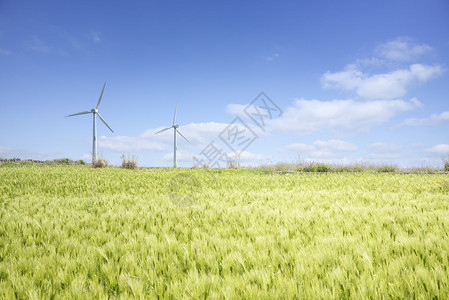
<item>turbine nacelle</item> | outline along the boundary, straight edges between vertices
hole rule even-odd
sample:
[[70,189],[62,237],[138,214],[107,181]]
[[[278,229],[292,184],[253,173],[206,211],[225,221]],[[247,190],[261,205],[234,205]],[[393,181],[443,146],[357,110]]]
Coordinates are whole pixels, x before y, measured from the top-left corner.
[[91,109],[91,113],[98,113],[98,109]]

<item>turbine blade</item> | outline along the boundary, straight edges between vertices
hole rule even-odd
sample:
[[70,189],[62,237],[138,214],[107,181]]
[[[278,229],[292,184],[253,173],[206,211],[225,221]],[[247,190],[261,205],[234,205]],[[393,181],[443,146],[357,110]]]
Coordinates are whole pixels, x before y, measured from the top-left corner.
[[184,135],[183,136],[179,130],[176,130],[178,134],[180,134],[184,139],[190,143],[190,142]]
[[110,129],[113,134],[114,132],[111,128],[105,121],[99,113],[97,112],[98,115],[101,121]]
[[97,103],[96,109],[98,109],[99,106],[102,98],[106,83],[107,82],[105,82],[101,93],[99,99]]
[[168,127],[166,128],[161,130],[155,133],[156,134],[160,133],[167,130],[171,129],[173,127]]
[[69,117],[73,116],[87,114],[92,112],[90,111],[85,111],[83,112],[77,113],[65,116],[65,117]]
[[176,117],[177,108],[177,104],[176,103],[175,109],[173,123],[173,125],[175,125]]

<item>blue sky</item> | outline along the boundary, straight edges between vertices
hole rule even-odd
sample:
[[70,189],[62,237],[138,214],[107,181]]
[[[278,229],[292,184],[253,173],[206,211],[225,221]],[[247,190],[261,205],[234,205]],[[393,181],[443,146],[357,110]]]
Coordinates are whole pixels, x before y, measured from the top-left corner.
[[[95,108],[103,83],[107,82],[99,112],[116,133],[111,132],[98,120],[98,152],[112,164],[119,164],[121,154],[136,155],[140,166],[172,166],[173,132],[153,133],[172,124],[174,109],[178,105],[177,121],[181,132],[190,142],[178,138],[178,165],[190,168],[194,163],[193,157],[213,165],[222,154],[239,150],[241,164],[263,164],[281,161],[320,161],[343,164],[362,162],[377,164],[391,163],[406,167],[417,166],[442,166],[442,156],[449,156],[449,2],[431,0],[343,1],[22,1],[2,0],[0,6],[0,157],[41,159],[68,158],[90,160],[92,137],[92,115],[84,115],[67,118],[63,116]],[[229,140],[232,127],[251,136],[246,144],[246,138]],[[263,111],[263,102],[279,109]],[[268,98],[256,98],[263,91]],[[259,119],[253,114],[259,106]]]

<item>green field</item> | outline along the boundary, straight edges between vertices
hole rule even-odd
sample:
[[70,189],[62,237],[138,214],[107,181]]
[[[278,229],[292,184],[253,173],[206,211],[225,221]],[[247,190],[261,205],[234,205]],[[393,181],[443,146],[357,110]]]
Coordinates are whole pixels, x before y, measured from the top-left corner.
[[230,299],[317,298],[449,298],[449,175],[345,173],[272,175],[261,170],[241,169],[236,170],[174,169],[157,168],[128,170],[118,168],[94,169],[84,166],[43,166],[39,167],[0,167],[0,299],[21,298],[129,298],[226,298]]

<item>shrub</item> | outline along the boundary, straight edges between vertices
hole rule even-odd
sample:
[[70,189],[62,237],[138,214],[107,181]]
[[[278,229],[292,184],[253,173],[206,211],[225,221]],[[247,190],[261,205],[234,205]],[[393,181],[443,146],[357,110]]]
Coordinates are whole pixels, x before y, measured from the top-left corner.
[[292,164],[285,162],[277,162],[273,167],[274,171],[280,172],[284,172],[291,171]]
[[92,165],[95,168],[105,168],[109,165],[108,164],[107,160],[106,160],[102,158],[95,160]]
[[55,159],[54,158],[53,163],[57,164],[70,165],[74,164],[74,161],[68,158],[62,158],[60,159]]
[[302,170],[304,171],[302,172],[327,172],[331,171],[331,167],[323,163],[310,163],[308,164],[303,166]]
[[318,164],[316,167],[316,171],[319,172],[328,172],[330,171],[330,167],[325,164]]
[[304,166],[303,166],[301,170],[304,172],[315,172],[315,169],[313,164],[309,164]]
[[121,156],[122,162],[122,168],[127,169],[136,169],[138,168],[136,160],[134,156],[133,154],[132,159],[130,159],[129,154],[127,159],[124,154]]
[[446,157],[442,156],[442,159],[444,167],[444,171],[449,172],[449,153]]
[[400,169],[397,166],[393,165],[382,165],[377,168],[377,171],[381,173],[387,173],[396,172]]

